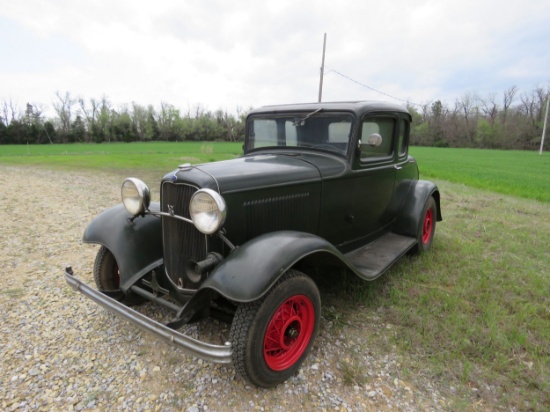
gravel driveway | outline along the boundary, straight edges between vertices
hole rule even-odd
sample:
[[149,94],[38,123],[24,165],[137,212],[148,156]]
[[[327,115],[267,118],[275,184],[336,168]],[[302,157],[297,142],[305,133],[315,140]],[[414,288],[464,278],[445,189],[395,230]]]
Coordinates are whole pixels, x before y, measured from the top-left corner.
[[[429,382],[413,384],[402,379],[399,358],[388,349],[382,356],[368,350],[369,336],[387,333],[390,326],[381,324],[375,313],[360,314],[361,324],[338,327],[325,319],[314,348],[298,375],[274,389],[266,390],[252,387],[235,375],[232,366],[214,365],[185,355],[176,349],[136,329],[69,288],[63,277],[63,267],[72,265],[77,276],[93,285],[92,266],[97,247],[81,243],[82,232],[89,221],[107,207],[119,203],[120,177],[106,173],[68,172],[0,166],[0,228],[1,262],[3,283],[0,295],[1,324],[0,333],[0,410],[71,410],[194,411],[213,410],[257,411],[288,410],[300,407],[306,410],[445,410],[446,402]],[[213,321],[187,327],[187,333],[221,344],[228,334],[228,325]],[[152,305],[144,305],[138,310],[160,320],[167,314]],[[360,372],[362,379],[349,381],[349,368]]]

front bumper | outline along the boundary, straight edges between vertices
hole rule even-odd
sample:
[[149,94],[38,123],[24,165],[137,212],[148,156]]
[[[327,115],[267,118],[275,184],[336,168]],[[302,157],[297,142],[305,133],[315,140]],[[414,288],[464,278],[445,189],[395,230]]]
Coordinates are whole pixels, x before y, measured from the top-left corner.
[[224,345],[215,345],[200,341],[179,332],[159,323],[94,289],[74,277],[72,268],[70,266],[65,269],[65,279],[73,289],[80,292],[108,310],[133,324],[139,328],[156,336],[163,339],[170,344],[180,348],[188,354],[211,362],[227,364],[231,362],[232,350],[231,344],[228,342]]

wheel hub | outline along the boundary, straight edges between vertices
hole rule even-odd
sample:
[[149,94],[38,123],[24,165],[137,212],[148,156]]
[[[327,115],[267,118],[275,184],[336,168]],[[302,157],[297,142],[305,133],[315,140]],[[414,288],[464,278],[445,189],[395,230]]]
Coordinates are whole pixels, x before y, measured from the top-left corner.
[[299,328],[299,325],[290,325],[292,326],[288,328],[286,332],[286,336],[292,339],[296,339],[298,336],[300,332],[298,328]]

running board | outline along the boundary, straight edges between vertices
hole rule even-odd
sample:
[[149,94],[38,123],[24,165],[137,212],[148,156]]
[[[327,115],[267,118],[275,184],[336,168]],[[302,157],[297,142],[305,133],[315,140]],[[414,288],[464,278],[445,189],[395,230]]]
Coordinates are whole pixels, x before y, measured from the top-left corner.
[[354,268],[358,275],[367,280],[374,280],[380,276],[391,267],[394,263],[416,245],[416,239],[411,237],[396,234],[389,232],[373,242],[357,250],[350,252],[345,255],[348,261]]

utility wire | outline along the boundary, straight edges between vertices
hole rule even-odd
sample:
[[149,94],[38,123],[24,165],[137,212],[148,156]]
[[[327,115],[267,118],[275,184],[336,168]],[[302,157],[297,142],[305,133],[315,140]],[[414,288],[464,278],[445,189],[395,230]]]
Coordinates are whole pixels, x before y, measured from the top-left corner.
[[373,88],[347,76],[334,69],[330,69],[325,75],[332,73],[332,72],[350,81],[375,92],[391,98],[393,99],[420,107],[424,106],[423,105],[412,102],[411,101],[395,97],[386,93]]

